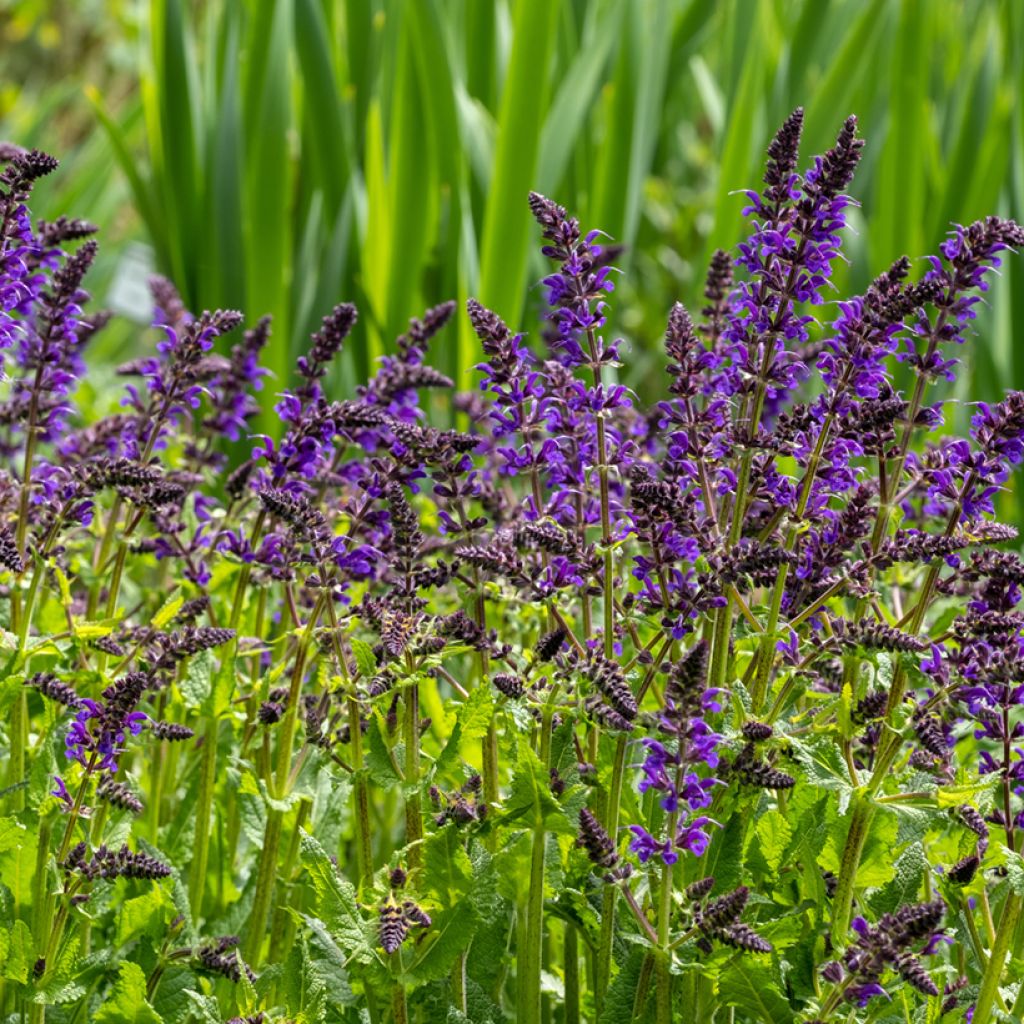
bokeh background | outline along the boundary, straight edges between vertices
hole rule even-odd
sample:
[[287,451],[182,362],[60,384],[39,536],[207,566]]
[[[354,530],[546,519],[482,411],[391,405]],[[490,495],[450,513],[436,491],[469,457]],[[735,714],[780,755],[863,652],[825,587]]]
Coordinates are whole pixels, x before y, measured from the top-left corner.
[[[84,216],[100,223],[102,255],[91,282],[96,300],[124,314],[95,344],[88,388],[105,389],[115,364],[147,343],[146,275],[154,268],[173,278],[193,308],[230,306],[275,316],[268,409],[317,318],[342,298],[358,302],[363,319],[332,384],[340,393],[357,383],[415,313],[441,300],[476,295],[512,323],[536,332],[543,269],[525,199],[530,187],[546,192],[624,246],[613,326],[627,341],[623,380],[641,392],[657,390],[665,312],[676,297],[699,308],[702,275],[711,249],[738,241],[743,198],[734,191],[758,183],[766,141],[793,106],[806,107],[805,160],[828,146],[848,112],[857,113],[869,147],[852,191],[860,199],[837,288],[859,288],[900,253],[919,259],[935,249],[951,225],[993,212],[1024,219],[1024,3],[1017,0],[174,0],[0,0],[0,137],[60,155],[63,167],[37,189],[36,213]],[[1009,266],[981,319],[957,393],[963,402],[1024,385],[1024,265]],[[464,323],[447,333],[435,362],[464,386],[471,386],[477,348]]]

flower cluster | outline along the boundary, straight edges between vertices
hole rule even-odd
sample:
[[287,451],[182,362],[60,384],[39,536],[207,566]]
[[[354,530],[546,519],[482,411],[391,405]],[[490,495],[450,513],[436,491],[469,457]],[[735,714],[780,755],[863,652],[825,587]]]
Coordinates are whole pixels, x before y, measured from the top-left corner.
[[478,390],[464,394],[430,360],[458,313],[447,301],[413,319],[368,379],[345,395],[335,394],[333,364],[364,326],[348,301],[330,310],[277,388],[276,417],[256,400],[273,325],[221,309],[192,314],[168,280],[153,280],[156,349],[119,366],[123,398],[76,400],[86,344],[106,319],[86,312],[83,284],[96,250],[84,221],[33,223],[26,205],[34,182],[57,166],[46,155],[0,146],[0,340],[14,368],[0,412],[0,602],[6,662],[0,902],[11,914],[0,1013],[42,1021],[49,1002],[78,1002],[67,1016],[117,1018],[126,992],[154,1021],[189,1012],[238,1020],[611,1019],[617,1006],[666,1024],[683,1011],[708,1018],[873,1019],[872,999],[900,981],[907,1016],[970,998],[978,1024],[989,1024],[1023,906],[1014,874],[1024,836],[1024,562],[993,509],[1024,456],[1024,395],[975,404],[964,436],[943,434],[943,395],[993,272],[1024,231],[997,217],[956,229],[922,269],[901,257],[858,295],[831,302],[862,142],[850,117],[827,153],[801,164],[802,111],[793,112],[771,142],[763,187],[746,193],[749,233],[735,251],[713,254],[699,313],[674,302],[665,317],[665,383],[653,403],[628,389],[624,342],[608,332],[617,249],[548,197],[528,196],[551,270],[542,289],[544,331],[532,339],[471,298],[465,312],[482,348]]

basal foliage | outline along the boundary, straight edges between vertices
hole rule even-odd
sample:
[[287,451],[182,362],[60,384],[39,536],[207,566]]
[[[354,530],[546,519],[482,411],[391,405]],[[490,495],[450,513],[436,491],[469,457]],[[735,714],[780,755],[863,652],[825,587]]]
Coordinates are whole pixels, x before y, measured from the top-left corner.
[[[947,411],[932,385],[950,378],[991,273],[1024,232],[996,217],[958,228],[920,268],[901,258],[861,296],[838,302],[829,291],[862,144],[850,117],[832,149],[799,171],[800,110],[771,143],[763,190],[747,192],[751,232],[734,256],[715,254],[699,318],[677,304],[667,316],[665,400],[646,410],[614,379],[622,348],[605,326],[616,252],[546,197],[529,196],[553,271],[543,282],[548,312],[542,332],[529,339],[472,299],[466,312],[483,348],[476,391],[461,392],[428,362],[456,308],[444,303],[414,322],[355,395],[330,397],[321,384],[358,317],[348,303],[326,316],[278,404],[279,437],[252,435],[269,320],[242,331],[236,312],[189,313],[168,281],[154,281],[157,343],[120,368],[125,392],[102,418],[83,420],[73,399],[103,314],[83,312],[95,227],[80,221],[32,222],[27,205],[34,181],[57,168],[52,157],[4,145],[0,193],[0,336],[8,379],[0,416],[3,816],[0,820],[0,1011],[11,1021],[261,1022],[912,1021],[1017,1019],[1024,1002],[1018,968],[1024,894],[1021,717],[1024,689],[1024,564],[992,504],[1024,453],[1024,394],[974,408],[967,437],[943,432]],[[451,394],[463,428],[432,429],[419,399],[427,388]]]

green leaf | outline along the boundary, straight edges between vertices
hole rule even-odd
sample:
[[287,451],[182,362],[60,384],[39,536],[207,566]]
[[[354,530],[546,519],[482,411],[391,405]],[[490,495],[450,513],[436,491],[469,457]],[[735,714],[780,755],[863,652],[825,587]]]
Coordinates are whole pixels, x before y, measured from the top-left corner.
[[541,827],[568,832],[574,831],[574,826],[567,818],[561,806],[551,793],[549,774],[534,751],[525,743],[519,743],[517,764],[513,777],[510,795],[505,805],[509,818],[523,818],[533,828]]
[[920,895],[922,881],[928,869],[928,863],[921,843],[911,843],[895,861],[893,879],[871,896],[868,903],[877,914],[895,911],[901,904],[918,901]]
[[187,968],[171,967],[162,977],[152,1000],[153,1007],[166,1024],[185,1024],[192,1019],[191,1014],[192,1005],[187,991],[197,986],[198,982],[195,974]]
[[371,679],[377,672],[377,662],[371,646],[358,638],[353,637],[348,640],[354,655],[360,675],[365,679]]
[[454,725],[448,739],[435,764],[435,771],[443,776],[455,766],[467,744],[482,737],[485,733],[491,721],[493,710],[493,698],[488,686],[478,685],[470,693],[467,699],[459,706]]
[[367,963],[374,959],[375,954],[366,937],[366,930],[358,908],[354,887],[339,874],[321,845],[304,830],[301,835],[302,862],[308,873],[317,897],[316,906],[317,917],[324,923],[339,946],[346,954],[358,962]]
[[781,864],[783,856],[789,845],[793,835],[793,830],[785,816],[779,810],[770,810],[758,820],[755,831],[758,842],[758,849],[770,873],[776,872]]
[[162,887],[154,885],[141,896],[127,900],[121,905],[118,915],[116,944],[121,946],[134,939],[144,936],[159,938],[165,931],[173,906],[167,894]]
[[839,811],[844,814],[853,791],[842,752],[836,743],[828,737],[816,737],[806,740],[790,739],[796,760],[801,764],[806,782],[812,787],[834,791],[839,795]]
[[203,705],[210,697],[212,688],[212,674],[214,663],[212,653],[205,649],[192,657],[189,661],[186,673],[179,683],[179,687],[187,707],[197,708]]
[[746,815],[737,811],[731,815],[724,828],[714,833],[710,847],[705,856],[705,862],[701,870],[704,875],[715,877],[714,893],[725,893],[739,885],[742,878],[742,862],[744,842],[746,831]]
[[634,948],[628,959],[620,968],[607,994],[604,1010],[600,1018],[601,1024],[640,1024],[650,1019],[650,1015],[643,1010],[653,1001],[650,996],[653,991],[653,984],[649,984],[648,996],[639,1007],[637,990],[640,982],[645,955],[644,951]]
[[168,598],[153,616],[151,623],[152,628],[159,630],[163,629],[178,613],[184,604],[185,599],[183,595],[179,594],[174,594]]
[[10,929],[3,929],[4,940],[0,940],[0,949],[3,953],[1,976],[5,979],[23,984],[27,981],[30,968],[35,960],[31,931],[25,922],[19,919],[14,921]]
[[722,974],[719,982],[721,997],[727,1006],[734,1006],[742,1010],[750,1018],[770,1024],[788,1024],[794,1020],[794,1012],[782,991],[780,981],[772,968],[757,962],[751,957],[737,957]]
[[375,784],[386,789],[401,784],[401,779],[396,771],[387,740],[382,729],[379,715],[375,712],[370,715],[367,731],[364,763],[371,779]]
[[473,868],[462,842],[458,829],[454,825],[450,825],[432,834],[426,839],[424,856],[425,864],[425,878],[431,890],[445,907],[450,907],[462,900],[469,891],[473,881]]
[[416,958],[402,973],[400,980],[402,984],[411,987],[441,979],[449,973],[459,954],[469,947],[478,921],[470,903],[433,914],[432,924],[415,946]]
[[121,965],[118,979],[108,997],[101,1005],[92,1018],[95,1024],[163,1024],[163,1020],[146,999],[146,976],[141,967],[134,963],[125,961]]

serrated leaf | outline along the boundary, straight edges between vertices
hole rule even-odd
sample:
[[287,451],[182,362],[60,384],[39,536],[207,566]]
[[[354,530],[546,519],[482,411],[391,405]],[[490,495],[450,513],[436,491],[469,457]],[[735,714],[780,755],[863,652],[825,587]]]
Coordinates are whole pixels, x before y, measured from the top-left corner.
[[370,645],[360,639],[353,637],[348,640],[358,667],[359,674],[365,679],[369,679],[377,673],[377,660]]
[[649,1014],[643,1012],[652,1000],[648,996],[639,1007],[637,989],[640,980],[645,953],[639,949],[634,949],[620,969],[608,991],[604,1008],[600,1018],[601,1024],[640,1024],[649,1020]]
[[424,846],[425,878],[428,886],[443,906],[450,907],[462,900],[469,891],[473,881],[473,868],[456,826],[450,825],[428,836]]
[[355,888],[340,875],[317,840],[303,830],[301,838],[302,860],[317,896],[316,915],[324,923],[339,946],[345,954],[359,962],[367,963],[374,959],[374,951],[367,941],[365,927],[357,905]]
[[978,798],[990,792],[998,782],[998,773],[991,773],[972,783],[964,783],[952,786],[940,786],[936,792],[936,800],[938,807],[942,809],[959,806],[963,804],[974,804],[978,803]]
[[805,780],[810,786],[835,791],[839,797],[839,813],[844,813],[848,805],[853,789],[842,752],[836,743],[828,737],[816,737],[808,740],[790,739],[795,758],[802,767]]
[[794,1012],[781,990],[781,986],[774,972],[769,966],[760,964],[751,957],[738,957],[721,975],[719,983],[721,997],[727,1006],[734,1006],[744,1011],[749,1018],[770,1024],[790,1024],[794,1019]]
[[411,987],[441,979],[447,975],[459,954],[469,946],[479,920],[472,908],[472,903],[460,905],[433,915],[433,923],[416,945],[416,958],[402,973],[401,980],[404,985]]
[[772,810],[763,815],[758,821],[755,830],[760,854],[771,873],[776,872],[781,864],[783,856],[788,847],[793,835],[793,830],[784,815],[779,810]]
[[740,883],[742,876],[742,860],[746,822],[743,814],[736,812],[731,816],[723,829],[714,833],[710,846],[706,854],[702,873],[715,878],[714,893],[721,893],[733,889]]
[[212,688],[212,674],[213,660],[210,651],[203,651],[190,658],[184,677],[179,683],[179,687],[187,707],[198,708],[209,699]]
[[265,830],[267,813],[266,804],[262,794],[259,782],[247,767],[240,771],[237,792],[240,824],[247,838],[258,849],[262,849]]
[[31,931],[24,921],[17,919],[6,932],[6,950],[0,974],[5,979],[23,984],[27,981],[30,968],[35,959]]
[[78,639],[85,640],[94,640],[108,636],[115,630],[113,625],[97,622],[80,622],[76,621],[73,626],[75,635]]
[[146,998],[146,976],[141,967],[134,963],[126,961],[121,964],[118,978],[111,992],[93,1016],[94,1024],[164,1024],[162,1019]]
[[375,712],[370,715],[365,738],[364,764],[372,781],[377,785],[385,789],[400,785],[401,781],[391,757],[390,748],[382,730],[379,714]]
[[485,734],[492,717],[493,709],[493,699],[489,687],[480,684],[472,690],[466,700],[459,706],[455,723],[447,741],[436,761],[435,768],[439,774],[444,775],[455,766],[461,756],[466,744],[478,739]]
[[877,914],[894,911],[902,904],[916,901],[919,897],[922,881],[928,867],[923,847],[920,843],[911,843],[895,861],[893,879],[871,896],[868,903]]
[[197,985],[196,975],[190,969],[170,967],[162,977],[152,999],[152,1004],[155,1010],[162,1018],[165,1024],[183,1024],[192,1019],[192,1004],[187,991]]
[[157,629],[163,629],[178,613],[184,604],[185,600],[184,596],[179,594],[176,595],[172,594],[164,603],[153,616],[151,623],[152,628]]
[[505,805],[509,817],[522,819],[531,826],[566,831],[574,831],[561,806],[551,793],[549,774],[534,751],[526,743],[520,743],[516,768],[513,778],[510,796]]
[[134,939],[144,936],[159,938],[164,932],[173,907],[168,895],[162,887],[153,885],[141,896],[127,900],[121,905],[118,915],[116,945],[121,946]]

